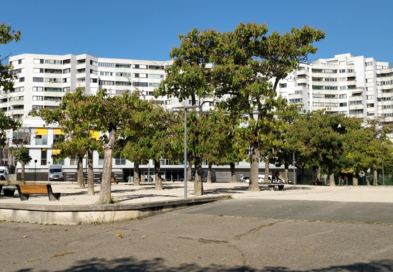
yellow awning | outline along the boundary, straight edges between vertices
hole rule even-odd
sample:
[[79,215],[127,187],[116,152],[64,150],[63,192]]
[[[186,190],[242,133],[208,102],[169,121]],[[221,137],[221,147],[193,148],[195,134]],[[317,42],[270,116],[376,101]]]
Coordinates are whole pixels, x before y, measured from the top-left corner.
[[47,149],[46,148],[42,148],[42,151],[47,151]]
[[47,135],[47,128],[36,128],[36,135]]
[[56,155],[57,155],[61,153],[61,150],[59,149],[53,149],[53,153],[51,154]]
[[62,130],[58,128],[54,128],[53,133],[55,135],[64,135],[65,133],[61,131]]
[[90,131],[91,137],[92,138],[98,140],[99,140],[99,131]]

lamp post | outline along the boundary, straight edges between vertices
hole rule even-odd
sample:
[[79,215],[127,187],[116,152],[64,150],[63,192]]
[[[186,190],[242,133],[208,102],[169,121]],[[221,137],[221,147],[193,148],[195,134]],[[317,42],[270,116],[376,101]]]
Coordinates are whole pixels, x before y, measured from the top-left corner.
[[150,182],[150,158],[148,161],[148,182]]
[[383,186],[385,186],[384,177],[384,165],[383,156],[382,158],[382,167],[383,181]]
[[296,185],[296,168],[295,163],[296,165],[295,156],[295,152],[293,152],[293,158],[294,172],[294,185]]
[[35,183],[36,181],[36,166],[37,160],[34,161],[35,165]]

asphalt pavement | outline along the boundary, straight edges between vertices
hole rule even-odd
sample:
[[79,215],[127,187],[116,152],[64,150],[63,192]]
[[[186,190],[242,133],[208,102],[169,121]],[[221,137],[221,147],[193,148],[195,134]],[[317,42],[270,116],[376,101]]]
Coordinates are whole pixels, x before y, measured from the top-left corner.
[[[363,212],[363,216],[353,217],[348,221],[359,221],[353,224],[334,216],[349,205],[327,201],[319,204],[312,201],[308,201],[259,200],[251,199],[246,201],[234,200],[222,201],[147,218],[119,223],[105,224],[95,221],[90,224],[75,226],[43,225],[12,222],[0,222],[0,251],[1,271],[204,271],[267,271],[271,272],[306,271],[322,272],[329,271],[393,271],[393,224],[380,222],[382,218],[369,214],[389,206],[375,206]],[[326,220],[320,221],[313,220],[318,214],[319,209]],[[368,222],[375,217],[375,223]],[[328,209],[333,209],[329,216]]]

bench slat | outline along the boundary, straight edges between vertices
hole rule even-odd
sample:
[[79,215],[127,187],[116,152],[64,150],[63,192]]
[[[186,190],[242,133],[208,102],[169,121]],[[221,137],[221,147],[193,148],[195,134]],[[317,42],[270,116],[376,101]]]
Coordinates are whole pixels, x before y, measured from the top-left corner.
[[48,194],[47,186],[45,185],[19,185],[22,194]]

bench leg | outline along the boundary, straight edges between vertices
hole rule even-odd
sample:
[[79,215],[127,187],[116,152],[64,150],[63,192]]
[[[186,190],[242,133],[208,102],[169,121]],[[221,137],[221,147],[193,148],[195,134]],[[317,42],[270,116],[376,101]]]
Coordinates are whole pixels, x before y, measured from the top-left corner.
[[25,201],[29,199],[29,195],[27,194],[20,194],[20,199],[21,201]]
[[49,200],[52,201],[57,201],[55,200],[59,201],[60,199],[60,197],[61,193],[49,193],[48,196],[49,196]]

